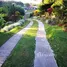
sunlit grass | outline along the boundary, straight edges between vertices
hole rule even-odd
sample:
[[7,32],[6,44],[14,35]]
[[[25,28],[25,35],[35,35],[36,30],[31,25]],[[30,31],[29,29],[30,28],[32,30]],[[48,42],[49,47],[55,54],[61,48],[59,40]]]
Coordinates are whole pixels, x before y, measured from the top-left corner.
[[30,28],[31,32],[32,33],[29,32],[24,34],[26,35],[35,36],[34,30],[35,31],[38,29],[36,28]]
[[6,61],[3,65],[2,67],[33,67],[34,60],[34,56],[35,44],[35,37],[37,32],[38,24],[37,22],[34,22],[33,26],[28,30],[20,40],[13,51],[12,52]]
[[4,44],[9,38],[18,32],[23,28],[30,22],[28,21],[26,21],[22,26],[18,26],[7,32],[1,32],[0,30],[0,46]]

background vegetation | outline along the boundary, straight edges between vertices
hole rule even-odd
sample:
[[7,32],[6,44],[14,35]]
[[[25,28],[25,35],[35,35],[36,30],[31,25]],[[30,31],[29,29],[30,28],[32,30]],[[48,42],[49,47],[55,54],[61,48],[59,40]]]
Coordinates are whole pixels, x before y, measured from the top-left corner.
[[0,28],[4,26],[6,23],[6,22],[10,21],[14,22],[20,19],[20,18],[24,18],[21,16],[24,16],[25,12],[23,8],[24,4],[20,2],[8,1],[9,2],[0,1]]

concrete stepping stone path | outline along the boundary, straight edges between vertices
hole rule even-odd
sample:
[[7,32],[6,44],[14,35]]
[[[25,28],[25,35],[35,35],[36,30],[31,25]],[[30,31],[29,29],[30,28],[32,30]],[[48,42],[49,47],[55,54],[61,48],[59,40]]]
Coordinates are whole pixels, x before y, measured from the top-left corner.
[[39,25],[39,26],[36,38],[36,42],[35,55],[34,63],[34,67],[58,67],[56,63],[56,60],[55,60],[53,51],[50,46],[46,38],[46,33],[44,29],[44,24],[38,20],[37,21]]
[[4,62],[10,54],[13,49],[16,45],[22,36],[33,24],[32,20],[26,27],[13,36],[4,44],[0,47],[0,67],[1,67]]

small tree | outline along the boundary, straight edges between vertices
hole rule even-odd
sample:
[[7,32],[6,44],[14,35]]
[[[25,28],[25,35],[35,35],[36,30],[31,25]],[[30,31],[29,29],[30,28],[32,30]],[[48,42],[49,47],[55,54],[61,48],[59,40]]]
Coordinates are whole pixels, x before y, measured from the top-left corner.
[[[15,21],[21,17],[18,16],[22,15],[24,16],[25,12],[23,8],[20,6],[15,5],[17,4],[11,4],[10,6],[9,4],[8,10],[9,10],[8,14],[9,18],[9,20]],[[20,14],[21,15],[19,15],[19,14]]]

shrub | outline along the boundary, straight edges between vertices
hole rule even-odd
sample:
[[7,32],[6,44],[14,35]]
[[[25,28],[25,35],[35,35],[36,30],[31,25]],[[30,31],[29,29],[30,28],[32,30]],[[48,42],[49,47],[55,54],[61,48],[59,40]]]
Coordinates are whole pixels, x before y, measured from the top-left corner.
[[39,10],[35,10],[34,13],[34,15],[38,15],[40,11]]
[[14,21],[16,21],[20,19],[21,17],[22,19],[21,15],[24,16],[25,12],[23,8],[20,6],[15,5],[17,4],[12,4],[9,6],[9,10],[8,17],[9,15],[9,20]]
[[20,12],[20,14],[24,16],[25,14],[25,12],[23,8],[19,6],[15,6],[15,10]]
[[0,18],[0,28],[2,28],[5,24],[6,21],[1,17]]
[[31,14],[30,12],[30,18],[33,17],[33,13],[34,15],[33,11]]
[[17,10],[15,13],[16,16],[19,16],[20,14],[19,10],[18,12]]

